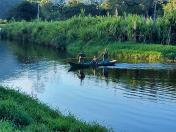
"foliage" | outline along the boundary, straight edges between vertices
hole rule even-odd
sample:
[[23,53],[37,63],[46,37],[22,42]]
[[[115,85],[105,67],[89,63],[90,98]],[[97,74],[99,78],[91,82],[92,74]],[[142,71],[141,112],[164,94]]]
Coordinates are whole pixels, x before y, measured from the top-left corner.
[[81,3],[80,2],[79,0],[69,0],[68,2],[69,6],[75,6]]
[[[155,62],[162,61],[165,57],[166,61],[167,59],[172,60],[174,59],[174,56],[176,56],[176,51],[175,53],[176,47],[174,46],[164,46],[156,44],[149,44],[151,45],[138,43],[128,42],[112,42],[108,43],[100,42],[92,42],[83,47],[85,52],[88,56],[96,55],[98,56],[101,54],[105,47],[108,47],[109,54],[111,58],[119,60],[131,61],[136,62],[134,61],[147,62]],[[75,55],[79,52],[82,47],[81,48],[81,43],[77,42],[74,43],[69,45],[68,46],[68,52],[73,55]]]
[[9,10],[11,10],[14,6],[15,5],[20,3],[21,2],[23,1],[21,0],[0,0],[0,11],[1,9],[0,14],[0,19],[6,19],[8,15]]
[[[42,19],[47,20],[54,20],[67,19],[73,16],[78,15],[79,15],[81,9],[84,9],[86,13],[85,14],[86,16],[90,14],[94,16],[94,15],[103,16],[108,14],[109,15],[114,15],[116,11],[117,12],[119,13],[117,14],[122,16],[125,14],[135,14],[142,15],[146,17],[162,16],[163,14],[163,10],[162,6],[165,2],[162,1],[164,0],[108,0],[98,1],[92,0],[85,2],[87,1],[77,0],[68,0],[67,2],[64,0],[56,0],[58,1],[50,0],[26,0],[29,2],[33,5],[36,6],[37,3],[41,4],[40,5],[40,12]],[[13,7],[13,9],[16,5],[15,2],[10,2],[10,0],[0,0],[2,1],[2,5],[0,5],[0,8],[3,4],[3,9],[5,9],[5,12],[9,11],[9,9]],[[6,9],[5,6],[9,4],[5,4],[5,3],[9,3],[10,7]],[[23,10],[22,12],[19,11],[17,15],[23,14]],[[17,3],[18,3],[23,0],[14,0],[12,1],[17,1]],[[11,9],[9,14],[13,13]],[[3,13],[1,13],[0,12],[0,16],[3,15]],[[4,13],[4,15],[8,16],[7,15],[7,13]],[[29,14],[26,15],[30,15],[30,12]],[[155,9],[156,6],[156,11]]]
[[149,16],[153,17],[155,8],[155,3],[156,5],[156,11],[158,15],[162,15],[163,13],[162,7],[163,1],[161,0],[110,0],[110,4],[111,4],[113,9],[117,8],[118,9],[118,13],[121,15],[123,15],[124,12],[128,14],[135,14],[142,15],[147,17]]
[[[159,18],[155,21],[151,19],[147,19],[143,17],[136,15],[129,15],[126,17],[119,16],[117,17],[93,17],[89,16],[85,17],[74,17],[65,21],[45,22],[41,21],[27,22],[15,22],[7,24],[2,27],[2,32],[1,34],[2,38],[24,42],[34,43],[40,45],[50,46],[64,50],[71,44],[69,43],[77,42],[79,41],[81,43],[80,46],[83,47],[90,43],[100,42],[109,43],[116,43],[120,41],[128,41],[135,43],[135,42],[140,43],[148,43],[149,47],[153,45],[149,43],[168,44],[168,39],[171,38],[173,46],[176,42],[174,41],[175,37],[168,34],[170,25],[169,21],[165,17]],[[176,56],[173,50],[168,50],[166,44],[165,46],[161,45],[161,47],[166,48],[167,54],[158,52],[154,52],[160,57],[157,58],[162,58],[163,56],[171,58]],[[147,56],[155,55],[148,51]],[[141,54],[146,50],[142,50],[140,53]],[[133,50],[132,53],[135,52],[138,54],[138,52]],[[116,53],[119,54],[125,54],[127,52],[123,53]],[[141,44],[141,47],[146,45]],[[117,47],[116,51],[119,48]]]
[[169,2],[163,7],[164,9],[165,17],[167,17],[167,19],[168,19],[172,22],[170,23],[175,23],[176,21],[176,2],[173,0],[169,0]]
[[111,5],[109,1],[107,0],[105,0],[101,5],[102,8],[106,10],[109,10],[111,7]]
[[174,0],[169,0],[169,2],[163,7],[164,9],[164,18],[168,21],[169,25],[169,29],[168,33],[170,37],[168,39],[168,43],[174,43],[176,40],[176,38],[174,37],[176,34],[176,1]]
[[52,110],[47,106],[28,96],[24,95],[21,94],[13,90],[5,89],[7,88],[0,87],[0,111],[1,109],[0,118],[0,131],[71,131],[69,132],[76,131],[81,131],[85,132],[90,131],[94,132],[99,131],[103,132],[108,131],[107,129],[97,124],[90,124],[83,122],[80,121],[76,119],[71,115],[67,116],[63,116],[60,112],[53,110]]
[[50,2],[50,0],[26,0],[28,1],[34,3],[32,2],[36,3],[40,3],[42,5],[46,4]]
[[[74,16],[78,16],[81,14],[81,10],[84,10],[86,16],[90,15],[94,16],[101,15],[106,15],[109,9],[104,8],[106,9],[100,7],[95,4],[86,4],[79,2],[78,2],[71,4],[65,4],[64,0],[60,0],[60,2],[58,3],[54,3],[50,1],[44,2],[43,1],[39,2],[40,3],[40,12],[39,10],[40,18],[43,20],[59,20],[66,19],[70,18]],[[38,1],[32,0],[28,0],[30,1],[25,1],[16,6],[10,10],[8,15],[8,19],[11,19],[19,21],[21,20],[25,20],[29,21],[33,19],[36,19],[38,11],[37,2]],[[72,2],[74,2],[73,0]]]
[[[155,21],[149,18],[146,18],[135,15],[129,15],[126,17],[110,17],[112,16],[106,17],[90,17],[92,16],[84,17],[74,17],[70,19],[65,21],[53,22],[42,22],[38,21],[30,22],[18,22],[7,24],[4,28],[5,33],[7,38],[15,39],[20,40],[28,40],[39,44],[56,45],[64,45],[75,40],[80,40],[84,42],[105,40],[108,41],[130,41],[148,43],[153,43],[168,44],[168,39],[171,37],[174,39],[174,36],[171,36],[168,35],[170,25],[169,20],[163,17],[159,18]],[[175,41],[171,41],[174,45]]]
[[21,3],[14,8],[9,12],[9,17],[8,19],[22,20],[26,20],[28,21],[36,18],[37,11],[37,7],[36,5],[26,1],[25,1]]
[[49,2],[40,7],[40,18],[46,20],[57,20],[58,18],[62,18],[61,11],[63,7],[60,6],[62,5],[54,5],[53,3]]
[[62,13],[62,18],[65,19],[66,19],[70,18],[74,16],[78,16],[80,15],[82,10],[84,10],[84,15],[86,16],[90,15],[92,16],[105,15],[107,14],[107,10],[106,9],[98,8],[97,7],[95,4],[92,4],[86,5],[82,3],[76,5],[74,6],[69,7],[71,6],[65,6],[63,9],[61,15]]

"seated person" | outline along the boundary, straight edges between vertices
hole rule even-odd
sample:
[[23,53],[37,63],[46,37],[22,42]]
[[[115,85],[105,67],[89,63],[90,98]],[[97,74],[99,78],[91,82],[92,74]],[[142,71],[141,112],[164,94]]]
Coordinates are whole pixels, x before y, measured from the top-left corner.
[[97,65],[98,61],[97,63],[97,59],[95,55],[92,60],[92,64],[93,64]]
[[84,57],[80,56],[79,57],[78,63],[84,63]]
[[84,58],[87,56],[83,53],[85,52],[80,52],[78,56],[78,63],[84,63]]

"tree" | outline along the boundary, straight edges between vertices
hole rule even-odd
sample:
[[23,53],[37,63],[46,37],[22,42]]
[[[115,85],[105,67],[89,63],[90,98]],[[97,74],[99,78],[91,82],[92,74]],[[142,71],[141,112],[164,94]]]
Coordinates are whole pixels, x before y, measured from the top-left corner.
[[174,0],[169,0],[169,2],[165,5],[164,5],[163,9],[164,7],[164,11],[165,15],[171,14],[170,15],[174,13],[175,13],[176,9],[176,1]]
[[69,0],[68,2],[69,6],[75,6],[81,3],[80,0]]
[[101,8],[106,10],[110,10],[111,6],[110,2],[108,1],[110,0],[106,0],[101,4]]
[[42,5],[46,4],[52,1],[49,0],[26,0],[30,2],[38,3]]
[[36,4],[33,4],[27,1],[25,1],[21,3],[9,11],[9,15],[8,19],[22,20],[26,20],[28,21],[36,18],[37,11],[37,7]]
[[171,24],[175,24],[176,22],[176,1],[174,0],[169,0],[169,2],[165,5],[163,6],[164,12],[164,16],[169,20]]
[[1,18],[6,19],[8,16],[9,9],[10,10],[13,8],[15,8],[13,7],[22,2],[22,0],[0,0],[0,11],[1,9],[0,14],[0,18],[3,19]]
[[41,18],[40,17],[40,5],[44,5],[50,2],[50,0],[26,0],[32,3],[36,3],[37,5],[37,19]]
[[148,16],[153,16],[154,12],[155,9],[156,13],[155,11],[156,14],[161,14],[162,12],[162,5],[161,3],[163,2],[159,2],[162,0],[110,0],[110,3],[112,7],[113,11],[114,12],[118,12],[118,14],[123,15],[124,12],[128,14],[129,13],[141,15]]
[[47,2],[49,3],[44,4],[46,5],[41,6],[41,11],[40,9],[41,14],[41,18],[47,20],[57,20],[62,18],[63,9],[64,7],[64,3],[59,3],[61,2],[57,3]]
[[164,17],[167,18],[165,19],[169,21],[170,25],[168,34],[169,38],[167,43],[169,44],[175,42],[176,40],[175,36],[176,34],[176,1],[174,0],[169,0],[169,1],[166,5],[165,4],[163,8],[164,10]]

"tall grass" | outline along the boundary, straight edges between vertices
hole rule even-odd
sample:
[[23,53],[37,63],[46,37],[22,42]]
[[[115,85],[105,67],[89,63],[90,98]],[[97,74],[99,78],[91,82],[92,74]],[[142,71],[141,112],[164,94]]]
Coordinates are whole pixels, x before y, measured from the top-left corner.
[[29,22],[16,22],[8,24],[4,27],[4,31],[5,37],[16,40],[23,40],[32,42],[58,46],[63,46],[67,42],[71,42],[76,40],[80,40],[84,42],[101,40],[112,41],[130,41],[148,43],[154,43],[167,44],[168,40],[171,36],[168,35],[169,31],[169,26],[170,28],[169,22],[166,18],[162,17],[157,19],[156,22],[149,18],[145,18],[141,16],[135,15],[129,15],[125,17],[124,16],[112,17],[113,16],[105,17],[93,17],[89,16],[85,17],[74,17],[65,21],[53,22],[43,22],[39,21]]
[[[99,42],[107,43],[111,42],[112,43],[122,41],[120,42],[129,41],[135,43],[141,43],[142,48],[142,43],[146,43],[150,44],[152,43],[163,44],[175,44],[174,31],[170,32],[170,23],[167,18],[163,17],[159,18],[155,21],[150,18],[145,18],[141,16],[135,15],[129,15],[127,16],[121,16],[115,17],[111,16],[105,17],[99,17],[101,16],[93,17],[89,16],[83,17],[74,17],[65,21],[60,21],[48,22],[42,21],[24,22],[26,21],[19,22],[15,22],[7,24],[2,28],[1,34],[1,38],[19,41],[24,42],[28,42],[47,46],[51,46],[65,50],[70,43],[77,42],[81,42],[81,46],[82,48],[89,43],[93,43],[98,42],[100,46],[102,44]],[[171,51],[172,57],[176,55]],[[165,47],[166,51],[167,49],[166,45]],[[151,56],[153,55],[148,52]],[[123,54],[123,56],[127,53]]]

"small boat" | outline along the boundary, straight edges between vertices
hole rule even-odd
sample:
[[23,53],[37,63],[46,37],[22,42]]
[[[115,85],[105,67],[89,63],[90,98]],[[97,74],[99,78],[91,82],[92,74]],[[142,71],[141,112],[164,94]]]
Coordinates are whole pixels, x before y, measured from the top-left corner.
[[115,60],[111,61],[103,61],[99,62],[96,64],[89,62],[81,63],[69,62],[69,63],[71,67],[84,68],[94,67],[105,66],[114,66],[117,61]]

